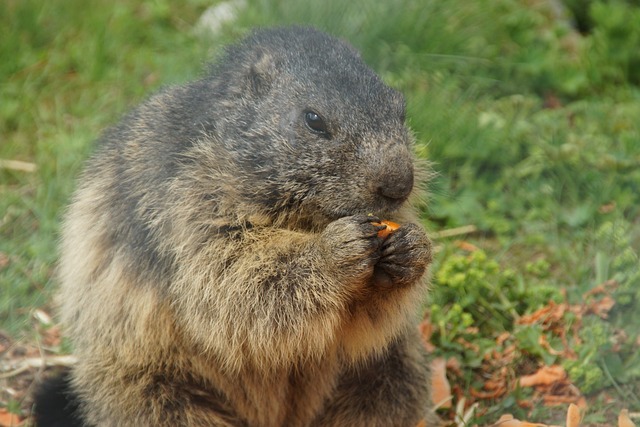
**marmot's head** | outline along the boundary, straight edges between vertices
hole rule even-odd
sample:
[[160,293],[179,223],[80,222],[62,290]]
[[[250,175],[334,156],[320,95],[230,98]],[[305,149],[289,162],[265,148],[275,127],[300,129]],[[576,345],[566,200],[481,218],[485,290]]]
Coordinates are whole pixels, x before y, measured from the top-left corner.
[[405,125],[405,101],[401,94],[387,86],[362,60],[357,52],[345,43],[314,29],[295,27],[291,28],[257,31],[238,44],[230,47],[212,74],[211,81],[215,89],[212,95],[225,100],[223,108],[217,107],[214,131],[232,158],[247,186],[242,190],[247,199],[260,204],[261,209],[277,214],[290,212],[310,215],[323,222],[358,213],[370,213],[384,215],[397,209],[405,202],[412,190],[414,182],[414,170],[411,149],[412,139]]

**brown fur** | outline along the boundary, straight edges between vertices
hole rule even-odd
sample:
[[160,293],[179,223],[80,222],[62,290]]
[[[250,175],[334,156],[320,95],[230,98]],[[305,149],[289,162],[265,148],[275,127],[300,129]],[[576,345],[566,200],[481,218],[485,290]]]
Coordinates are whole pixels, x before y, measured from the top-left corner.
[[[79,397],[86,424],[104,426],[412,426],[431,414],[427,372],[414,326],[417,305],[425,292],[423,276],[431,259],[431,245],[407,199],[414,179],[412,139],[404,124],[404,102],[401,95],[385,86],[349,46],[314,30],[295,28],[260,31],[232,48],[206,78],[185,86],[165,90],[150,99],[105,135],[84,173],[65,222],[62,244],[60,301],[62,317],[80,360],[72,373],[73,390]],[[368,213],[404,224],[383,243]],[[305,126],[307,109],[320,112],[330,131],[324,134]]]

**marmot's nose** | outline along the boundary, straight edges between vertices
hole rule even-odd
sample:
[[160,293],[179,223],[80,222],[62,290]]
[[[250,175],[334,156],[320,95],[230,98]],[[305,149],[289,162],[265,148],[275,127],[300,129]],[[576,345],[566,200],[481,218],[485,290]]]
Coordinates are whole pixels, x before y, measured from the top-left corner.
[[413,187],[414,181],[413,167],[409,164],[395,169],[385,171],[381,177],[381,182],[377,190],[380,195],[390,199],[398,200],[402,200],[407,198],[411,192]]

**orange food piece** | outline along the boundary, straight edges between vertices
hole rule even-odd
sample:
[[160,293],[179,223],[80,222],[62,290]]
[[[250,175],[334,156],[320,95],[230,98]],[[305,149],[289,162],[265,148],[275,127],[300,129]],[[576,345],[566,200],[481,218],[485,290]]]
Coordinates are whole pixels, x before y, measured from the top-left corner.
[[374,222],[371,224],[376,225],[384,225],[387,227],[386,228],[379,231],[378,232],[378,237],[383,238],[383,239],[388,237],[389,235],[400,227],[400,224],[396,223],[392,221],[383,220],[378,223],[379,222]]

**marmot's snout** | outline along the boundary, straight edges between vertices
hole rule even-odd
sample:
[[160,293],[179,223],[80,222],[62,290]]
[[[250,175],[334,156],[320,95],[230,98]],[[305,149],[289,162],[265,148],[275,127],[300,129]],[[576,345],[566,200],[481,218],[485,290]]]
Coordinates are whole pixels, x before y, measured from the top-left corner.
[[412,190],[414,181],[413,168],[410,167],[403,170],[397,170],[391,171],[380,178],[384,181],[379,183],[377,190],[377,193],[385,198],[399,201],[403,201],[408,197]]
[[371,189],[379,196],[390,202],[397,203],[402,203],[407,199],[413,188],[414,182],[414,169],[412,161],[408,152],[405,147],[394,147],[394,149],[388,150],[384,150],[385,154],[382,158],[384,160],[376,167],[372,168],[373,178],[373,185]]

